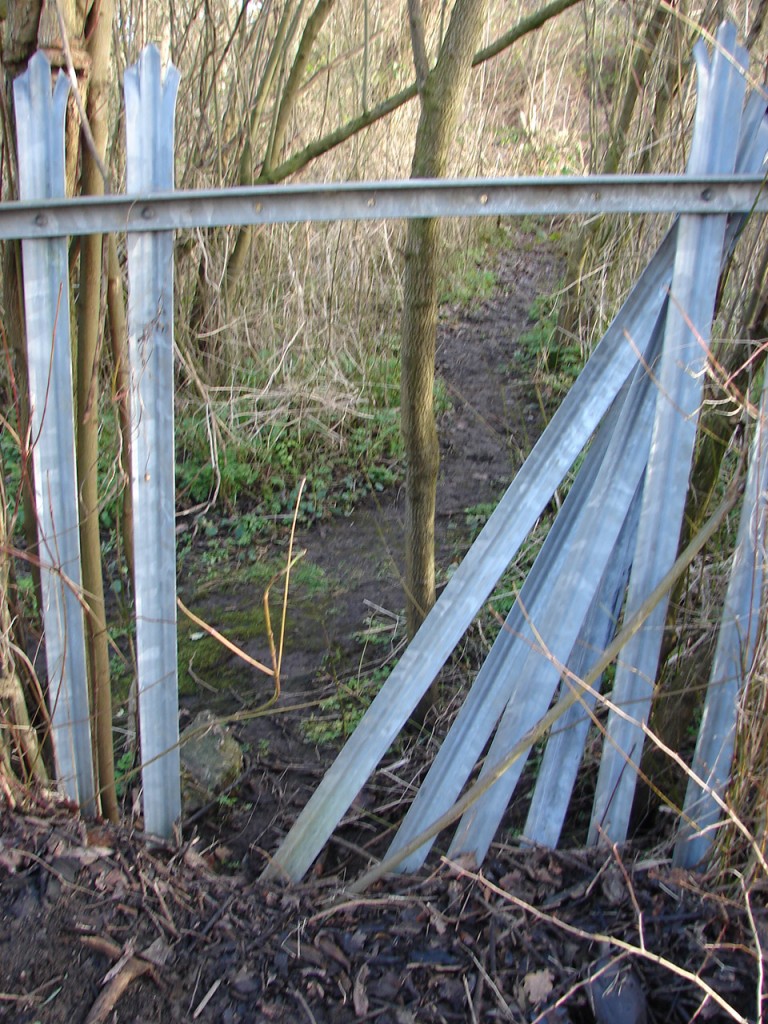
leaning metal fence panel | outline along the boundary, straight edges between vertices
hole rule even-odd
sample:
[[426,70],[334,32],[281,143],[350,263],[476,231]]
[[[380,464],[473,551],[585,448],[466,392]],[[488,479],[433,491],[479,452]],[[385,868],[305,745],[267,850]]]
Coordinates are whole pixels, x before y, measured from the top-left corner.
[[[652,415],[653,390],[649,387],[625,386],[591,447],[581,469],[521,591],[431,767],[387,854],[397,853],[454,803],[507,705],[514,706],[523,719],[540,717],[535,707],[544,697],[544,712],[560,676],[559,661],[564,661],[574,644],[591,599],[590,586],[596,586],[604,572],[599,555],[592,559],[589,571],[594,578],[580,572],[580,562],[574,561],[587,536],[594,533],[593,519],[596,490],[603,494],[607,467],[616,459],[618,425],[630,425],[646,405],[645,416]],[[614,489],[612,502],[628,506],[648,452],[639,452],[636,468],[625,473],[622,487]],[[476,815],[484,811],[480,802],[463,821],[460,835],[481,835]],[[402,871],[414,871],[420,866],[431,845],[427,844],[402,862]],[[610,529],[601,532],[603,561],[609,557],[615,541]],[[547,628],[543,619],[553,616],[556,625],[570,619],[569,629],[560,631],[553,645],[552,628]],[[498,760],[498,743],[485,760],[488,768]],[[579,577],[574,591],[568,585],[575,573]],[[505,774],[505,783],[514,782],[511,771]],[[502,791],[494,786],[494,800]],[[652,362],[652,351],[643,353]]]
[[684,816],[675,850],[674,863],[690,868],[705,860],[714,842],[714,829],[721,816],[721,805],[729,779],[735,746],[739,700],[754,659],[760,621],[761,599],[764,576],[766,510],[768,499],[768,439],[766,435],[768,412],[768,376],[763,389],[751,451],[737,546],[734,556],[692,769],[700,783],[693,777],[689,779],[684,806]]
[[[641,510],[635,559],[629,585],[626,616],[631,617],[639,609],[675,560],[680,536],[703,391],[703,382],[726,231],[726,217],[681,216],[661,362],[657,374],[659,396]],[[644,740],[643,725],[649,716],[668,602],[661,600],[637,635],[628,644],[618,665],[612,700],[619,708],[609,716],[610,743],[604,744],[589,834],[593,843],[601,836],[618,843],[626,839],[637,775]],[[735,165],[746,85],[747,51],[736,45],[736,28],[729,24],[721,28],[711,62],[705,44],[699,41],[694,50],[698,82],[698,99],[689,167],[692,173],[732,173]]]

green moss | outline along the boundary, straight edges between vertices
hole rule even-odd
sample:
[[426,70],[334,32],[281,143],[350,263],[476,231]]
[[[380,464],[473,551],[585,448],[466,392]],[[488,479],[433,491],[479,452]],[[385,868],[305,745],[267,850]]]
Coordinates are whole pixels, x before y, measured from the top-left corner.
[[[263,654],[255,656],[271,667],[268,652],[269,642],[263,604],[263,594],[268,584],[281,570],[283,563],[272,561],[253,563],[211,578],[197,590],[190,600],[191,610],[238,647],[252,650],[255,644]],[[202,679],[203,684],[220,690],[251,685],[254,670],[216,639],[184,615],[180,615],[178,630],[178,659],[180,692],[186,695],[199,694],[200,686],[195,677]],[[320,567],[310,562],[299,561],[291,573],[286,621],[285,650],[299,647],[306,652],[325,650],[325,635],[319,627],[331,611],[335,593],[332,582]],[[281,577],[274,583],[270,592],[270,616],[274,639],[278,642],[282,614],[283,582]]]

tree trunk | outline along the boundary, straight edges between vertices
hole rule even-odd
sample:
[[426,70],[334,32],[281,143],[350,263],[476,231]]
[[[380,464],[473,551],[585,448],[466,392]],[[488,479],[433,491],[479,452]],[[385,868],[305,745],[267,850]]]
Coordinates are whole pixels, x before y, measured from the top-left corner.
[[402,323],[401,414],[407,461],[405,534],[406,548],[405,584],[408,634],[413,637],[435,601],[434,527],[439,459],[439,449],[434,410],[434,387],[437,311],[437,269],[440,226],[437,220],[413,220],[409,226],[405,251],[404,304]]
[[[408,633],[413,637],[435,601],[434,540],[435,499],[439,464],[439,452],[434,410],[434,371],[437,322],[437,290],[440,226],[437,220],[414,220],[409,223],[405,254],[403,319],[402,326],[401,415],[407,462],[406,491],[406,600]],[[476,50],[479,43],[487,5],[486,0],[457,0],[435,67],[426,76],[421,94],[421,110],[412,165],[412,178],[443,177]],[[421,39],[413,48],[419,53],[426,52]]]
[[115,401],[117,405],[121,443],[120,454],[121,471],[123,479],[121,521],[123,547],[130,577],[133,578],[133,513],[130,481],[131,433],[127,344],[128,340],[124,289],[115,236],[108,235],[107,274],[107,313],[111,350]]
[[[83,587],[88,609],[86,620],[86,638],[93,709],[98,784],[103,814],[111,820],[118,821],[118,809],[115,789],[111,691],[108,640],[103,584],[99,527],[98,448],[99,424],[99,359],[102,337],[102,292],[103,236],[94,234],[82,238],[78,308],[77,371],[77,460],[80,504],[80,526]],[[96,153],[83,143],[81,185],[83,195],[104,195],[105,184],[99,164],[103,165],[109,131],[109,90],[111,78],[111,42],[113,7],[112,0],[101,0],[88,47],[92,63],[87,97],[86,110]]]

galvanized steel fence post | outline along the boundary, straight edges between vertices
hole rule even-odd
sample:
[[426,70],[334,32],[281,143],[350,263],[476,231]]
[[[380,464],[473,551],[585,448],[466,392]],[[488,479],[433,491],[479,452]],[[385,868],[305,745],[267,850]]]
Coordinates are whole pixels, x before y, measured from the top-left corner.
[[[34,476],[47,670],[57,777],[66,795],[89,813],[96,809],[91,743],[81,579],[70,332],[69,284],[67,238],[22,241],[25,312]],[[37,53],[14,85],[18,145],[19,185],[22,200],[61,198],[65,195],[64,131],[69,83],[64,75],[58,74],[52,93],[50,64],[44,54]]]
[[[134,559],[140,728],[145,831],[169,838],[181,816],[176,627],[175,491],[173,342],[173,232],[146,232],[127,235],[129,292],[128,304],[131,420],[132,494],[134,522]],[[143,51],[138,64],[125,72],[127,188],[130,193],[164,192],[173,189],[174,115],[179,73],[171,64],[163,77],[159,51],[151,45]]]

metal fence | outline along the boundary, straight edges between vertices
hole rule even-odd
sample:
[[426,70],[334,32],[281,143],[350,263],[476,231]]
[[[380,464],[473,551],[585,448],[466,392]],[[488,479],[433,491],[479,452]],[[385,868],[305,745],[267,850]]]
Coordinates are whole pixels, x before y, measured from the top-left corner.
[[[168,837],[180,817],[176,632],[173,427],[173,228],[230,224],[401,217],[674,211],[678,219],[412,644],[298,820],[267,872],[301,877],[470,624],[566,473],[586,448],[587,456],[550,535],[390,851],[401,867],[416,868],[430,849],[423,828],[438,830],[495,728],[496,734],[481,776],[488,792],[465,813],[450,849],[472,850],[482,859],[521,772],[528,739],[559,687],[571,706],[550,737],[525,833],[531,841],[556,843],[580,759],[601,670],[600,656],[612,639],[628,585],[625,619],[642,610],[675,560],[718,275],[746,216],[768,208],[762,189],[768,130],[765,101],[753,94],[744,105],[746,53],[737,46],[733,26],[723,25],[711,60],[702,43],[695,50],[700,92],[691,155],[686,176],[360,183],[175,193],[173,189],[173,124],[178,75],[151,46],[125,77],[128,196],[64,200],[64,124],[68,82],[60,75],[53,88],[47,58],[38,54],[15,84],[21,201],[0,206],[0,238],[22,238],[44,625],[57,774],[64,791],[88,812],[94,804],[80,568],[68,306],[67,234],[127,231],[137,648],[145,829]],[[761,585],[765,458],[761,416],[756,431],[739,541],[701,735],[677,856],[688,864],[704,854],[730,764],[738,692],[753,651]],[[664,599],[622,655],[592,821],[592,837],[624,838],[658,655]],[[586,678],[591,689],[567,697]],[[646,370],[658,359],[655,378]]]

